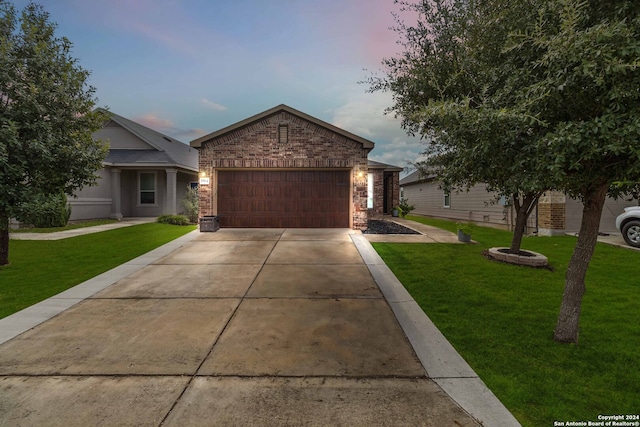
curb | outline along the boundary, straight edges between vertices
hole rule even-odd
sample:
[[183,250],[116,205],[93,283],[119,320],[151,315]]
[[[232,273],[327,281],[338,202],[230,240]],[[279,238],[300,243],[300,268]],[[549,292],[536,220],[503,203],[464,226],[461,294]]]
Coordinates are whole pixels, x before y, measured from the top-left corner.
[[414,300],[364,236],[355,234],[351,237],[376,282],[380,288],[428,375],[435,383],[467,412],[484,426],[512,427],[521,425],[517,420],[484,383],[438,329]]

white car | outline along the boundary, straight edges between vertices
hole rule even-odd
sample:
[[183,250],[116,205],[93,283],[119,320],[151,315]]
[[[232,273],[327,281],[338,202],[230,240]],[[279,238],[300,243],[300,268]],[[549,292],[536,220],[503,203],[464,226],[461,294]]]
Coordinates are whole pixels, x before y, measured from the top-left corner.
[[616,227],[621,233],[626,243],[631,246],[640,248],[640,206],[626,207],[623,213],[616,218]]

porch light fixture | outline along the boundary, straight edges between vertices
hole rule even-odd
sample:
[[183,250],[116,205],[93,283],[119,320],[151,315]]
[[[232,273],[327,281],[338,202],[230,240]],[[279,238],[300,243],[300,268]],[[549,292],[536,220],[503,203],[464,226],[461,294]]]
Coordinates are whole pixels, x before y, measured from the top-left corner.
[[209,185],[210,183],[210,178],[206,176],[206,172],[204,171],[203,170],[200,174],[199,185]]

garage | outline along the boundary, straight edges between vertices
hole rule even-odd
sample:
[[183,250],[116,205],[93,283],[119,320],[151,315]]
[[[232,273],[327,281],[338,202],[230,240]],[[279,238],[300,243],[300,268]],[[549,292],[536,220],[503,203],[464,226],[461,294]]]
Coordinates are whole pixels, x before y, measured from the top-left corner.
[[222,228],[264,227],[281,228],[349,228],[360,230],[367,228],[369,213],[382,213],[399,202],[399,173],[402,168],[369,161],[368,156],[375,144],[371,141],[282,104],[263,112],[191,141],[189,145],[199,151],[198,193],[200,217],[218,216]]
[[218,194],[217,199],[218,214],[221,227],[323,228],[345,228],[350,226],[350,170],[288,170],[284,171],[260,170],[218,170],[217,175]]

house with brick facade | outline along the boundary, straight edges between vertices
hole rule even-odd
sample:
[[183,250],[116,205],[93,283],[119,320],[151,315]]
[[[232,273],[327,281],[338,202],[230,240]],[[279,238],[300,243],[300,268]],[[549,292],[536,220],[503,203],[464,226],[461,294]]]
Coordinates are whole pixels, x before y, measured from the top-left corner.
[[[472,187],[468,191],[450,192],[444,190],[435,176],[422,176],[419,171],[415,171],[400,181],[401,196],[407,198],[415,208],[411,214],[415,214],[458,221],[468,221],[481,225],[485,225],[512,231],[515,224],[515,211],[509,200],[498,198],[496,193],[487,191],[486,185],[478,184]],[[527,225],[527,232],[542,235],[556,235],[579,232],[583,206],[580,201],[572,198],[561,192],[550,191],[544,194],[539,200],[537,207],[530,216]],[[615,223],[616,216],[623,212],[625,207],[638,205],[638,201],[608,198],[604,206],[600,223],[600,231],[606,233],[616,232]]]
[[93,139],[106,141],[110,147],[102,168],[97,173],[99,177],[97,185],[84,188],[68,199],[72,209],[70,220],[81,220],[103,218],[121,219],[125,217],[156,217],[162,214],[174,214],[182,212],[181,202],[190,186],[195,185],[198,179],[198,151],[184,143],[111,112],[106,112],[109,117],[101,129],[93,134]]
[[341,228],[366,229],[369,215],[390,213],[399,201],[399,174],[402,168],[371,161],[367,158],[374,146],[373,142],[282,104],[190,142],[190,146],[199,150],[199,200],[200,216],[218,216],[221,227],[250,227]]

